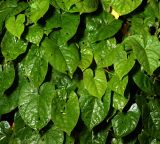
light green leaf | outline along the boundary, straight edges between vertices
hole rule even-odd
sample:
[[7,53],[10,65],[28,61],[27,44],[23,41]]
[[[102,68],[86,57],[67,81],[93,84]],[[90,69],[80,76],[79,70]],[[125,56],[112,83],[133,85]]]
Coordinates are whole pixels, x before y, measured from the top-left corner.
[[26,39],[30,42],[36,44],[38,46],[43,36],[43,31],[42,27],[37,24],[35,25],[30,26],[28,32],[26,36]]
[[119,60],[119,54],[121,54],[121,52],[118,48],[117,50],[116,44],[116,40],[113,38],[114,39],[105,40],[98,43],[96,43],[92,45],[94,53],[94,58],[97,64],[98,64],[97,66],[101,68],[108,67],[106,66],[111,66],[113,64],[117,61]]
[[62,131],[55,126],[52,126],[41,138],[38,144],[63,144],[64,139],[64,135],[63,131]]
[[113,107],[117,110],[122,111],[125,106],[127,103],[129,99],[126,98],[122,95],[115,93],[114,92],[113,99]]
[[43,16],[47,11],[49,7],[49,0],[32,0],[30,3],[30,7],[29,18],[30,18],[32,22],[37,23],[38,20],[42,17],[43,17]]
[[6,90],[11,86],[15,78],[15,74],[14,65],[11,63],[5,63],[7,64],[0,65],[0,97],[2,96],[5,91]]
[[116,115],[112,120],[112,124],[114,132],[117,138],[118,137],[123,137],[127,135],[133,131],[136,127],[138,123],[140,115],[139,109],[138,108],[136,104],[133,104],[129,110],[125,115],[125,113],[121,113],[121,112]]
[[59,47],[57,46],[55,41],[47,38],[42,42],[42,46],[45,50],[45,54],[46,54],[45,58],[53,67],[55,69],[63,73],[67,73],[65,72],[69,71],[69,74],[72,75],[76,69],[79,63],[79,56],[78,49],[76,45],[72,44],[68,46],[69,45],[62,45]]
[[39,90],[30,83],[27,83],[23,85],[20,91],[19,104],[19,111],[25,123],[35,130],[39,130],[46,125],[49,121],[51,117],[51,105],[54,91],[54,87],[51,84],[47,83],[43,84],[40,88],[40,90]]
[[2,40],[1,44],[1,48],[3,56],[4,56],[6,61],[14,60],[15,59],[21,54],[25,52],[27,47],[27,42],[26,44],[23,40],[19,39],[18,39],[7,31],[5,34],[5,35]]
[[159,48],[160,50],[159,39],[158,41],[157,37],[151,36],[142,37],[142,35],[134,35],[125,39],[124,44],[126,49],[130,49],[133,50],[133,55],[134,53],[135,57],[141,65],[146,72],[150,75],[160,66],[160,60],[159,62],[160,57],[160,53]]
[[102,69],[96,69],[95,72],[95,77],[92,70],[90,69],[86,69],[83,74],[83,78],[84,86],[91,95],[96,97],[101,98],[104,94],[106,90],[107,84],[107,82],[104,70]]
[[[135,1],[127,0],[103,0],[103,3],[109,3],[112,8],[113,9],[118,13],[120,14],[118,15],[125,15],[131,12],[137,8],[142,2],[142,0],[133,0]],[[108,5],[103,5],[106,6],[107,6],[105,9],[109,8],[108,7]]]
[[78,121],[79,117],[80,111],[78,100],[78,98],[76,94],[73,91],[68,95],[64,89],[59,89],[57,90],[52,102],[52,120],[57,127],[58,127],[69,135],[70,135],[71,132],[76,125]]
[[19,14],[15,19],[15,16],[11,16],[6,22],[5,25],[8,31],[12,34],[20,39],[22,32],[23,34],[24,28],[24,24],[23,24],[25,21],[25,15],[23,14]]
[[83,71],[91,65],[93,58],[93,54],[92,49],[89,43],[85,44],[81,44],[80,47],[81,52],[80,50],[81,60],[79,66],[81,69]]
[[31,49],[30,49],[28,54],[24,60],[23,62],[22,60],[24,74],[25,74],[34,85],[38,87],[38,85],[39,87],[44,80],[48,69],[48,63],[44,58],[45,50],[40,47],[38,47],[34,45],[32,45]]
[[79,102],[81,110],[81,115],[82,119],[84,122],[84,123],[88,128],[90,130],[104,120],[104,119],[107,115],[110,108],[110,103],[111,91],[109,90],[107,90],[103,98],[102,99],[102,100],[99,99],[90,95],[86,90],[83,90],[79,92],[80,97]]
[[137,86],[142,90],[147,93],[154,95],[155,93],[153,82],[149,77],[142,72],[138,71],[133,77],[133,79]]
[[117,75],[113,75],[111,79],[110,80],[107,85],[108,87],[109,88],[115,92],[123,96],[124,94],[124,92],[126,88],[128,81],[128,76],[124,77],[121,81]]
[[119,20],[115,20],[111,14],[107,12],[101,12],[100,14],[96,15],[90,15],[87,17],[86,18],[86,22],[85,37],[91,42],[95,42],[103,40],[109,38],[113,36],[118,32],[121,27],[122,23],[123,22]]
[[13,12],[15,8],[16,10],[17,4],[17,0],[4,0],[6,1],[2,0],[0,2],[0,34],[3,26],[3,24],[4,22],[7,17],[11,14],[12,14],[12,10]]
[[128,73],[133,67],[135,63],[135,61],[133,55],[129,56],[128,60],[127,57],[127,53],[126,53],[122,56],[124,57],[119,58],[119,61],[117,58],[117,60],[114,64],[115,73],[119,76],[120,80],[126,75],[128,74]]

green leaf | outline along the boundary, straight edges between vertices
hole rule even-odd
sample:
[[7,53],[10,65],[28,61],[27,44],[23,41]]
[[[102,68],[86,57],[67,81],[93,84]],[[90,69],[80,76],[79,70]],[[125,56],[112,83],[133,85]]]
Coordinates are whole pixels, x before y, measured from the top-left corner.
[[65,144],[75,144],[75,139],[73,137],[66,135],[66,139]]
[[79,55],[77,46],[74,44],[68,45],[61,45],[59,48],[56,44],[56,42],[47,38],[42,42],[42,46],[45,50],[46,55],[45,59],[53,66],[53,68],[63,73],[67,73],[65,72],[69,71],[69,74],[72,75],[76,69],[78,65],[79,61]]
[[38,20],[42,17],[43,17],[43,16],[47,11],[49,7],[49,0],[32,0],[30,3],[30,7],[29,18],[30,18],[32,22],[37,23]]
[[112,144],[123,144],[123,143],[122,139],[118,139],[114,138],[112,140]]
[[93,58],[93,54],[92,49],[90,43],[86,42],[88,43],[84,43],[82,40],[82,43],[80,45],[80,52],[81,60],[79,66],[81,69],[83,71],[91,65]]
[[104,119],[107,115],[110,108],[110,102],[111,92],[110,90],[106,90],[106,92],[103,98],[102,99],[102,100],[99,99],[90,95],[86,90],[82,90],[84,91],[79,92],[80,97],[79,102],[81,110],[81,115],[82,119],[87,127],[91,130],[94,127],[104,120]]
[[14,65],[11,63],[5,63],[7,64],[0,65],[0,97],[2,96],[5,91],[6,90],[11,86],[15,78],[15,74]]
[[98,8],[98,4],[99,4],[98,0],[82,0],[84,1],[78,0],[72,0],[68,1],[62,0],[51,0],[51,3],[54,7],[63,9],[64,11],[73,13],[74,12],[80,12],[80,14],[84,13],[88,13],[93,12]]
[[118,76],[114,74],[108,83],[107,86],[112,90],[118,94],[119,94],[123,96],[124,94],[124,92],[126,88],[128,81],[128,76],[124,77],[121,81]]
[[90,69],[86,69],[83,74],[83,78],[84,86],[91,95],[96,97],[101,98],[104,94],[106,90],[107,84],[107,82],[104,70],[102,69],[96,69],[95,71],[95,75],[94,75],[92,70]]
[[121,113],[121,112],[116,115],[112,120],[112,124],[114,132],[117,138],[118,137],[123,137],[129,134],[135,129],[137,125],[139,120],[140,114],[139,110],[136,104],[133,104],[129,110],[125,115],[125,113]]
[[1,43],[1,47],[2,53],[5,58],[6,61],[14,60],[15,59],[21,54],[25,52],[27,47],[27,43],[26,43],[22,40],[21,39],[17,39],[16,37],[12,35],[8,32],[6,32],[4,37],[3,38]]
[[126,98],[122,95],[115,93],[114,92],[113,99],[113,107],[117,110],[122,111],[125,106],[127,103],[129,99]]
[[147,35],[145,38],[140,35],[134,35],[125,39],[124,46],[125,44],[126,49],[132,49],[135,56],[135,57],[141,65],[146,72],[150,75],[160,66],[160,60],[159,62],[160,56],[160,50],[159,52],[160,47],[158,39],[156,37]]
[[142,2],[142,0],[133,0],[135,1],[127,0],[104,0],[104,1],[110,2],[110,5],[112,8],[113,9],[118,13],[120,14],[118,15],[125,15],[131,12],[137,8]]
[[15,19],[15,16],[8,17],[10,18],[6,21],[5,25],[8,31],[12,34],[20,39],[22,32],[23,34],[24,28],[24,24],[23,24],[25,21],[25,15],[23,14],[19,14]]
[[150,94],[154,95],[155,93],[153,82],[149,77],[142,72],[140,71],[138,71],[133,77],[133,79],[136,84],[140,89],[149,94]]
[[43,36],[43,31],[42,27],[37,24],[35,25],[30,26],[28,32],[26,36],[26,40],[27,40],[32,43],[36,44],[38,46]]
[[64,89],[59,89],[57,90],[52,102],[52,119],[55,125],[65,132],[66,132],[69,136],[71,132],[76,125],[77,124],[80,112],[79,104],[78,102],[78,98],[76,94],[73,91],[68,95]]
[[0,13],[0,34],[3,26],[3,24],[4,22],[7,17],[11,14],[12,14],[12,12],[17,6],[17,0],[11,0],[13,1],[9,0],[4,0],[6,1],[2,0],[0,2],[0,10],[1,8]]
[[106,141],[109,131],[109,128],[108,127],[106,128],[102,130],[102,129],[98,131],[94,132],[96,131],[90,131],[87,129],[86,129],[83,131],[82,132],[80,136],[80,144],[104,144],[108,141]]
[[0,124],[0,143],[3,144],[9,143],[10,137],[12,133],[12,131],[11,131],[9,123],[6,121],[1,121]]
[[116,41],[113,37],[113,39],[105,40],[98,43],[96,43],[92,45],[94,53],[94,58],[97,64],[99,64],[96,66],[100,67],[104,67],[102,68],[109,66],[110,66],[116,62],[117,61],[119,61],[119,54],[121,54],[121,51],[117,48],[116,47]]
[[23,65],[23,67],[24,75],[28,77],[31,82],[36,86],[37,86],[37,87],[41,85],[41,84],[44,80],[48,69],[48,63],[44,58],[45,53],[44,49],[43,49],[40,47],[38,47],[34,45],[32,45],[31,49],[30,49],[28,54],[22,63]]
[[80,16],[75,14],[65,13],[63,14],[61,14],[61,26],[62,30],[61,28],[60,33],[58,37],[58,45],[64,44],[74,36],[78,28],[78,26],[80,22]]
[[36,130],[38,130],[45,126],[49,121],[51,117],[51,105],[54,91],[54,87],[50,84],[49,83],[45,83],[40,87],[40,91],[36,88],[30,83],[25,83],[27,84],[24,84],[20,91],[19,104],[19,110],[22,117],[26,124],[30,126],[32,128]]
[[64,139],[64,135],[63,131],[62,131],[55,126],[52,126],[41,138],[38,144],[63,144]]
[[119,20],[115,20],[111,14],[107,12],[103,12],[95,16],[94,14],[94,16],[90,15],[87,17],[86,18],[86,23],[85,36],[87,36],[87,39],[91,42],[95,42],[103,40],[109,38],[113,36],[118,32],[121,27],[122,23],[123,22]]
[[133,67],[135,63],[135,61],[133,55],[129,56],[128,60],[127,57],[127,53],[126,53],[122,56],[124,57],[119,58],[119,60],[117,60],[114,64],[115,73],[119,76],[120,80],[121,79],[126,75],[128,74],[128,73]]

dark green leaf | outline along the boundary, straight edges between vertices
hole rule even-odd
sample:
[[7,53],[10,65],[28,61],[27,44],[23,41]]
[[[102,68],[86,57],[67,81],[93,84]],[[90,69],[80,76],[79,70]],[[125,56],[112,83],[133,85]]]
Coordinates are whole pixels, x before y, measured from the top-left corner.
[[15,74],[14,65],[11,63],[5,63],[7,64],[0,65],[0,97],[2,96],[5,91],[6,90],[11,86],[15,78]]
[[147,93],[154,95],[155,94],[153,82],[151,79],[152,78],[150,78],[142,72],[140,71],[139,71],[134,75],[133,79],[137,86],[142,90]]

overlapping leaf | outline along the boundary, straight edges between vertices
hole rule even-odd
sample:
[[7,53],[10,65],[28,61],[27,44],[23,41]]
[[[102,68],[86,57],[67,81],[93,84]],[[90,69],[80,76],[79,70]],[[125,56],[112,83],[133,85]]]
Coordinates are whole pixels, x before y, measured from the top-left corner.
[[5,58],[6,61],[12,60],[16,59],[19,55],[25,52],[27,47],[27,43],[20,39],[18,39],[7,31],[5,34],[1,43],[1,47],[2,53]]
[[37,88],[31,83],[28,83],[24,84],[20,91],[19,104],[19,110],[23,120],[24,120],[24,122],[32,128],[36,130],[38,130],[45,126],[49,121],[51,117],[51,105],[54,94],[54,88],[51,84],[47,83],[43,84],[40,88],[40,90]]
[[60,89],[58,90],[57,90],[52,102],[52,120],[56,126],[60,128],[60,129],[64,131],[65,131],[69,136],[71,132],[76,125],[78,121],[79,117],[80,111],[78,100],[78,98],[76,94],[73,91],[68,95],[65,89]]
[[89,93],[90,94],[93,96],[100,98],[103,96],[106,90],[107,84],[106,77],[103,69],[99,69],[95,70],[95,75],[94,75],[92,70],[90,69],[86,69],[83,74],[84,89],[85,87]]

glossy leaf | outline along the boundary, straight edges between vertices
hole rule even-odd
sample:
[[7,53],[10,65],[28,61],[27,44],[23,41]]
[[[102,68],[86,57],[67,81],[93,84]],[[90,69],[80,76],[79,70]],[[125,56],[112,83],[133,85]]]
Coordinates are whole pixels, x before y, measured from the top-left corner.
[[110,107],[110,102],[111,92],[110,90],[106,90],[106,92],[103,98],[102,99],[102,100],[99,99],[90,95],[86,90],[84,90],[79,92],[80,97],[79,101],[81,110],[81,115],[82,119],[84,122],[84,123],[90,130],[104,120],[104,119],[107,115]]
[[58,127],[69,135],[75,126],[77,124],[80,112],[79,104],[78,102],[78,98],[76,94],[73,91],[68,95],[64,89],[59,89],[61,90],[57,90],[52,102],[52,120],[57,127]]
[[12,133],[12,131],[11,131],[9,123],[6,121],[1,121],[0,124],[0,143],[3,144],[9,143],[9,140]]
[[0,32],[2,30],[3,24],[6,19],[12,12],[17,6],[17,1],[15,0],[10,1],[12,0],[4,0],[6,1],[2,0],[0,3],[0,9],[1,7],[0,16]]
[[54,91],[54,87],[48,83],[43,84],[40,88],[40,90],[39,90],[30,83],[26,83],[21,89],[20,91],[19,104],[19,110],[22,117],[26,124],[33,128],[33,129],[38,130],[45,126],[49,121],[51,117],[51,105]]
[[106,140],[108,135],[109,129],[107,128],[104,129],[97,132],[92,131],[88,131],[86,128],[84,131],[83,130],[80,136],[80,144],[85,144],[83,143],[90,144],[102,144],[106,143]]
[[149,77],[142,72],[141,73],[140,71],[136,73],[133,78],[134,81],[139,88],[145,92],[154,95],[152,94],[156,94],[155,93],[153,82]]
[[42,17],[43,17],[43,16],[47,11],[49,7],[49,0],[34,0],[30,2],[30,7],[29,18],[30,18],[32,22],[37,23],[38,20]]
[[26,125],[19,114],[20,113],[16,113],[14,118],[14,122],[13,133],[11,137],[10,136],[10,140],[9,144],[15,144],[19,143],[30,144],[28,143],[33,144],[38,144],[38,140],[40,139],[40,134],[36,131],[35,131],[29,127],[27,126]]
[[[105,3],[105,9],[109,8],[107,7],[110,6],[118,13],[120,14],[118,15],[125,15],[131,12],[137,8],[142,2],[142,0],[136,0],[132,1],[128,0],[104,0],[101,2]],[[109,3],[110,5],[107,4]]]
[[64,138],[64,136],[63,131],[62,131],[55,126],[52,126],[41,138],[39,142],[39,144],[63,144]]
[[16,18],[13,16],[12,16],[6,21],[5,25],[8,31],[12,34],[20,39],[22,32],[23,34],[24,29],[25,15],[23,14],[19,14]]
[[124,44],[127,50],[128,49],[132,49],[135,56],[135,57],[142,66],[145,71],[150,75],[160,66],[160,62],[159,61],[160,55],[159,48],[160,48],[158,39],[155,37],[150,36],[146,36],[145,38],[140,35],[136,35],[129,37],[125,40]]
[[89,39],[89,41],[94,42],[95,42],[109,38],[113,36],[118,32],[121,27],[122,22],[119,20],[115,20],[110,13],[104,12],[102,13],[100,13],[100,14],[93,17],[92,16],[88,16],[86,19],[86,26],[85,35],[87,35],[87,39]]
[[121,54],[121,51],[120,53],[119,49],[116,48],[116,41],[113,37],[113,39],[105,40],[98,43],[96,43],[93,45],[92,46],[94,50],[94,58],[95,60],[98,65],[98,67],[104,67],[102,68],[109,66],[110,66],[116,62],[117,61],[119,61],[119,54]]
[[3,65],[0,65],[0,97],[2,96],[5,91],[6,90],[11,86],[15,78],[15,74],[14,65],[11,63],[7,63]]
[[112,90],[118,94],[122,95],[123,97],[124,93],[124,92],[126,88],[128,81],[128,77],[124,77],[121,81],[117,75],[113,75],[109,82],[108,82],[107,86]]
[[39,45],[40,42],[43,36],[43,31],[42,27],[41,27],[38,25],[32,25],[31,27],[30,25],[28,32],[26,36],[26,38],[28,41],[37,45]]
[[95,76],[93,75],[93,71],[90,69],[86,69],[83,74],[83,78],[84,86],[91,95],[96,97],[101,98],[104,94],[106,90],[107,84],[106,77],[103,69],[99,69],[95,70]]
[[85,43],[83,41],[80,45],[80,54],[81,60],[79,66],[81,69],[83,71],[91,65],[93,58],[93,54],[91,46],[89,43]]
[[114,132],[117,138],[118,137],[123,137],[127,135],[133,131],[136,127],[138,123],[140,115],[139,109],[138,108],[136,104],[133,104],[129,110],[126,114],[124,113],[118,113],[112,120],[112,124]]
[[38,87],[38,86],[42,85],[40,84],[44,81],[47,71],[48,67],[48,63],[44,58],[45,52],[40,46],[40,48],[36,46],[33,45],[29,51],[28,55],[26,57],[22,63],[23,65],[23,69],[24,73],[34,85]]
[[8,32],[6,32],[1,43],[1,47],[2,53],[5,58],[6,61],[8,61],[16,59],[19,55],[25,52],[27,47],[27,42],[26,44],[23,40],[19,39],[19,40],[14,36]]
[[126,105],[128,101],[129,100],[122,95],[115,93],[114,92],[113,99],[113,107],[117,110],[122,111],[123,109]]
[[68,72],[72,75],[76,69],[78,65],[79,61],[79,55],[77,46],[73,44],[68,46],[69,45],[62,45],[59,47],[57,46],[55,41],[49,39],[45,39],[42,44],[42,47],[45,49],[46,59],[53,67],[54,68],[59,71],[63,73],[66,73],[66,71],[70,71]]
[[94,11],[98,8],[98,4],[99,4],[98,0],[91,0],[93,1],[87,0],[82,0],[84,1],[78,0],[72,0],[68,1],[62,0],[57,0],[55,1],[51,0],[51,3],[54,7],[63,9],[64,11],[71,12],[80,12],[80,14],[85,13],[89,13]]
[[66,139],[65,144],[75,144],[75,141],[73,137],[66,135]]

